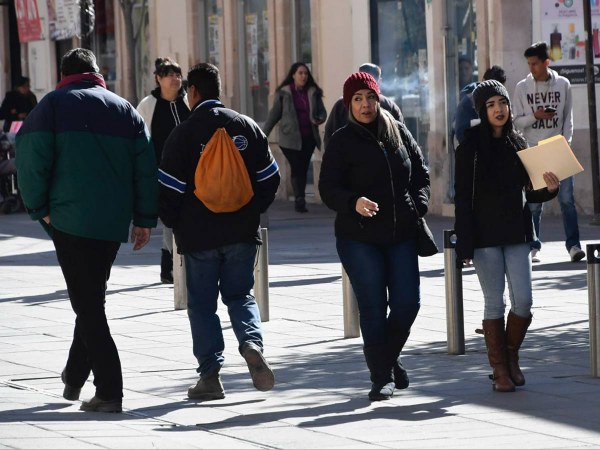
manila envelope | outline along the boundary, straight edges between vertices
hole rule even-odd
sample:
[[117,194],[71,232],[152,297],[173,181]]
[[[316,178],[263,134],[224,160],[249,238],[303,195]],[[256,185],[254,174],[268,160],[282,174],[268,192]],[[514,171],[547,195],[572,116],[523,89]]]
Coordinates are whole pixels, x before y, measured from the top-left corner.
[[561,181],[584,170],[576,158],[563,135],[557,135],[541,141],[537,145],[517,152],[529,176],[535,190],[545,188],[546,184],[543,178],[543,173],[548,172],[553,172]]

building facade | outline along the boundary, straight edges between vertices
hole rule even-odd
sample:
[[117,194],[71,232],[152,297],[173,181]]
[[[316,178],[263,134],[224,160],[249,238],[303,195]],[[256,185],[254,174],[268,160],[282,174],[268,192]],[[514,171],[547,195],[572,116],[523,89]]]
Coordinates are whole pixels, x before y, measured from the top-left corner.
[[[409,128],[421,146],[430,167],[432,184],[431,212],[453,216],[453,165],[452,120],[463,80],[459,59],[469,59],[472,63],[471,80],[477,80],[487,68],[496,63],[506,70],[508,91],[512,93],[517,82],[529,73],[523,52],[533,41],[548,39],[543,14],[549,4],[563,6],[568,1],[536,0],[526,2],[516,0],[282,0],[148,0],[146,9],[142,0],[136,1],[130,18],[137,36],[135,64],[129,62],[126,42],[127,30],[119,0],[95,0],[96,24],[93,34],[82,39],[64,32],[65,11],[54,11],[49,0],[28,1],[37,4],[42,29],[40,39],[14,44],[14,26],[11,22],[10,0],[0,4],[0,27],[11,32],[0,34],[0,95],[9,89],[11,78],[19,71],[32,79],[32,87],[38,98],[53,89],[59,78],[59,58],[68,48],[85,44],[94,50],[109,87],[132,102],[139,100],[155,86],[152,73],[156,56],[171,56],[181,64],[184,73],[197,62],[206,61],[216,64],[223,75],[223,103],[252,117],[260,124],[264,123],[276,88],[294,61],[302,61],[308,64],[317,83],[323,88],[328,111],[341,95],[343,80],[365,62],[374,62],[382,67],[382,91],[400,105]],[[583,213],[592,214],[592,190],[587,103],[586,84],[573,84],[576,125],[572,148],[586,171],[576,177],[577,208]],[[278,194],[281,199],[291,195],[286,162],[277,146],[276,129],[269,138],[285,179]],[[321,152],[315,152],[308,191],[315,203],[320,201],[317,189]],[[558,205],[553,201],[546,210],[558,214]],[[134,93],[126,81],[134,75],[136,79]],[[567,24],[562,34],[566,36],[576,25]]]

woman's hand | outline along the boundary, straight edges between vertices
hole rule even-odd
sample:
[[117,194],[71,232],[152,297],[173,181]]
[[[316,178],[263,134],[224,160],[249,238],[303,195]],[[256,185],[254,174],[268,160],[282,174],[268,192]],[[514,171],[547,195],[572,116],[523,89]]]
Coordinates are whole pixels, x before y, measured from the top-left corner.
[[552,172],[546,172],[543,174],[543,178],[546,183],[548,191],[551,193],[553,193],[557,191],[559,187],[560,182],[557,176]]
[[365,197],[360,197],[357,201],[355,207],[356,211],[362,216],[367,217],[374,217],[379,210],[378,204],[372,201]]

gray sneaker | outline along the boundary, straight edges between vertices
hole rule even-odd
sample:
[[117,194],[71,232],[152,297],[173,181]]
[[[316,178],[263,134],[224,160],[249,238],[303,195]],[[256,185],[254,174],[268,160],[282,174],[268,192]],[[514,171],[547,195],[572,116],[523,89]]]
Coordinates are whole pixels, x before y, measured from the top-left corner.
[[245,342],[242,346],[241,353],[246,362],[255,388],[260,391],[267,391],[273,388],[274,384],[274,374],[264,357],[260,348],[255,344],[251,342]]
[[575,245],[570,248],[569,253],[572,262],[577,262],[584,258],[585,256],[585,252],[580,248],[576,245]]
[[122,412],[122,399],[107,400],[103,400],[95,396],[88,401],[83,401],[80,407],[80,411],[97,412],[118,413]]
[[216,400],[225,398],[223,383],[221,382],[219,372],[204,379],[200,378],[196,385],[189,388],[188,391],[188,398],[196,400]]

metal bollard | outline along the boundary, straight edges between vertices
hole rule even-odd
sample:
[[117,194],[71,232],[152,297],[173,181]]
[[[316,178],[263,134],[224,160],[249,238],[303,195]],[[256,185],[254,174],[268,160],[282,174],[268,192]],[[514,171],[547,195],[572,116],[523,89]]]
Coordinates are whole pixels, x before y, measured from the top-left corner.
[[186,276],[185,265],[183,255],[178,254],[177,250],[177,246],[173,238],[173,269],[174,291],[174,310],[182,310],[187,309],[187,299]]
[[589,244],[586,246],[587,260],[587,274],[588,290],[589,312],[590,358],[592,374],[593,377],[600,377],[600,244]]
[[261,239],[263,243],[259,248],[259,251],[257,256],[258,260],[254,270],[254,294],[260,313],[261,321],[265,322],[269,321],[269,295],[268,272],[268,235],[267,228],[260,227],[260,231]]
[[465,354],[464,324],[463,303],[462,272],[462,262],[458,260],[455,249],[456,236],[454,230],[444,230],[444,262],[446,305],[447,334],[448,348],[448,354],[457,355]]
[[342,278],[343,300],[344,333],[344,338],[360,337],[359,314],[356,297],[347,274],[342,266]]

